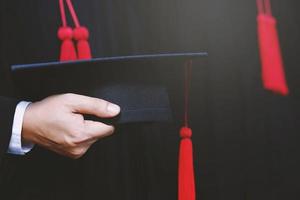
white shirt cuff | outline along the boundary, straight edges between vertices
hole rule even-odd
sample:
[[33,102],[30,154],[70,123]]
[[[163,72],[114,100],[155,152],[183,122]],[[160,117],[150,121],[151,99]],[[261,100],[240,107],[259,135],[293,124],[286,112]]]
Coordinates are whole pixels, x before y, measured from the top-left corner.
[[27,102],[23,101],[17,104],[14,116],[12,131],[12,134],[9,145],[8,152],[8,153],[18,155],[24,155],[30,151],[34,146],[34,144],[27,144],[29,143],[24,144],[24,142],[22,145],[22,139],[21,135],[23,123],[23,120],[26,108],[27,108],[30,103],[31,102]]

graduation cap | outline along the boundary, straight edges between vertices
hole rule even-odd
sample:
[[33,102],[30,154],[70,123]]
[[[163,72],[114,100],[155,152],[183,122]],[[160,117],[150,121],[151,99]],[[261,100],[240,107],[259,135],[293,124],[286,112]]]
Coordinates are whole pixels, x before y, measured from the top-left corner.
[[[119,124],[139,122],[166,121],[171,120],[171,112],[168,91],[171,88],[176,89],[184,83],[178,83],[183,76],[179,77],[184,72],[183,67],[187,61],[208,55],[204,52],[196,53],[182,53],[156,54],[125,56],[105,57],[86,60],[29,64],[12,65],[11,69],[16,87],[16,93],[19,98],[31,101],[37,101],[42,99],[51,95],[66,93],[74,93],[91,96],[103,99],[119,105],[122,109],[121,114],[115,118],[110,120],[106,119],[105,123],[115,124]],[[104,119],[95,119],[99,121]]]
[[[185,196],[196,191],[194,187],[192,149],[191,137],[192,133],[188,125],[188,119],[189,85],[190,81],[192,60],[201,58],[208,54],[204,52],[198,52],[196,53],[182,53],[139,55],[96,58],[96,59],[61,62],[55,62],[31,64],[19,65],[12,65],[11,69],[15,83],[18,97],[24,99],[31,101],[36,101],[51,95],[65,93],[74,93],[91,96],[103,99],[120,105],[121,111],[120,115],[108,122],[101,119],[93,119],[107,123],[111,123],[115,125],[127,123],[165,121],[170,121],[172,117],[169,99],[168,90],[171,88],[175,89],[184,84],[185,92],[177,91],[175,98],[180,98],[184,99],[184,106],[183,127],[180,132],[181,140],[181,144],[179,159],[179,188],[183,188],[179,194]],[[183,81],[178,75],[185,77]],[[192,199],[190,198],[180,198],[183,199]]]
[[[87,28],[81,26],[74,9],[71,0],[66,0],[75,25],[74,30],[67,26],[63,0],[59,0],[62,19],[62,26],[58,32],[58,37],[62,41],[60,58],[60,62],[54,62],[30,64],[12,65],[11,69],[17,90],[17,94],[20,98],[32,101],[36,101],[51,95],[63,93],[74,93],[91,96],[107,100],[113,103],[120,105],[121,109],[120,115],[110,121],[98,118],[93,119],[97,120],[115,125],[141,122],[170,121],[172,117],[168,92],[172,88],[177,88],[184,84],[184,92],[179,92],[184,104],[183,125],[180,131],[181,141],[179,155],[178,194],[179,200],[195,200],[195,190],[193,160],[192,140],[191,142],[192,131],[189,127],[188,121],[189,99],[189,89],[190,87],[192,60],[207,56],[207,52],[154,54],[125,56],[107,57],[97,58],[91,59],[91,51],[88,42],[88,32]],[[178,75],[184,78],[183,82]],[[76,42],[76,49],[74,43],[74,39]],[[85,116],[86,119],[92,116]]]

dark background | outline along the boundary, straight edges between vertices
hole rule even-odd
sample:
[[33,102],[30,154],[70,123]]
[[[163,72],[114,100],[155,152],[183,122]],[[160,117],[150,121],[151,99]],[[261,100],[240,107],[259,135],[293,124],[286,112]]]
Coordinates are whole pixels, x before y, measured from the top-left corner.
[[281,97],[262,90],[256,31],[256,6],[255,1],[246,1],[228,0],[224,1],[209,0],[205,1],[186,1],[182,3],[179,12],[185,19],[179,23],[182,49],[192,49],[203,48],[209,50],[208,64],[196,69],[194,76],[194,100],[193,119],[195,132],[194,136],[198,194],[200,199],[278,199],[299,199],[299,152],[299,116],[300,95],[299,84],[299,45],[300,18],[298,11],[299,5],[298,1],[285,1],[273,0],[273,11],[278,20],[279,31],[286,68],[287,78],[291,93],[289,97]]
[[[74,2],[82,22],[91,28],[91,41],[94,57],[120,55],[167,52],[208,51],[210,57],[195,63],[193,74],[192,103],[192,120],[197,191],[197,199],[218,200],[226,199],[235,200],[298,199],[300,187],[299,181],[300,157],[299,135],[300,125],[300,82],[299,51],[300,27],[299,0],[272,0],[274,14],[277,18],[287,78],[291,93],[288,97],[280,97],[262,89],[256,30],[256,0],[155,0],[151,1],[131,0],[98,1],[84,0]],[[10,13],[11,18],[2,18],[5,25],[10,28],[9,37],[14,39],[22,48],[9,47],[9,42],[5,41],[10,53],[2,52],[2,58],[9,56],[7,64],[38,62],[57,59],[58,42],[49,42],[49,34],[55,36],[59,22],[57,3],[45,3],[45,1],[22,1],[10,0],[1,16]],[[174,179],[174,184],[164,186],[168,189],[173,186],[176,193],[176,171],[178,135],[174,133],[163,138],[163,142],[168,144],[168,152],[174,156],[162,158],[169,164],[170,177],[162,177]],[[41,31],[32,31],[27,24],[39,29]],[[5,91],[8,87],[1,85],[1,90]],[[159,156],[159,151],[154,154]],[[17,32],[14,27],[18,27]]]
[[[287,78],[291,93],[288,97],[280,97],[262,89],[256,30],[256,2],[252,0],[185,0],[183,1],[161,1],[159,5],[148,6],[148,10],[152,19],[155,9],[155,15],[151,30],[157,38],[149,39],[149,44],[133,39],[132,44],[136,42],[141,46],[140,50],[133,48],[133,52],[166,51],[193,51],[206,50],[210,53],[208,59],[194,66],[192,124],[194,129],[195,167],[197,179],[197,185],[198,199],[226,199],[247,200],[300,198],[299,170],[300,166],[299,154],[300,150],[299,142],[300,120],[300,99],[299,78],[300,74],[299,61],[300,18],[299,11],[299,2],[294,0],[285,1],[273,0],[273,11],[278,20],[278,27],[285,64]],[[147,5],[140,1],[140,5]]]

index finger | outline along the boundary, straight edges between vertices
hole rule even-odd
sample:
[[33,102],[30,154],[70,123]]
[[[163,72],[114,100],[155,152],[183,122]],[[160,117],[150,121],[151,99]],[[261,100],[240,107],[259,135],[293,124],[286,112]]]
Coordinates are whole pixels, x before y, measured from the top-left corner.
[[117,105],[102,99],[97,98],[74,94],[72,98],[72,102],[74,111],[83,114],[88,114],[103,118],[108,118],[117,116],[120,112],[120,107]]

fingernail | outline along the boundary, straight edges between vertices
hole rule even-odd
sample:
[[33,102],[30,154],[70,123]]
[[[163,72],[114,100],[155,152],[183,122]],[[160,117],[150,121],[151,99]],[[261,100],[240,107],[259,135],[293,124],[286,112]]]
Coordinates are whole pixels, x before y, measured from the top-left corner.
[[118,114],[120,111],[120,107],[117,105],[113,104],[109,104],[107,108],[108,111],[112,114]]

